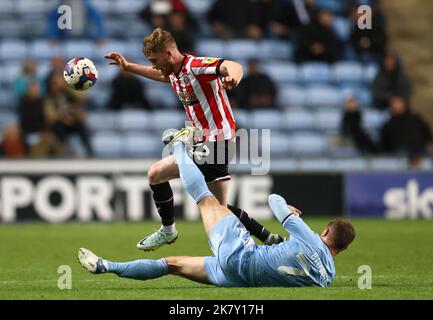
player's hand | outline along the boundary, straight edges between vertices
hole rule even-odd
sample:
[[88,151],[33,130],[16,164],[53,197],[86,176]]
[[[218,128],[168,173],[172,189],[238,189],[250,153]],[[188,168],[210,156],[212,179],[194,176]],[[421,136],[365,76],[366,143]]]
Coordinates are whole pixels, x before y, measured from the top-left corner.
[[105,55],[104,58],[111,60],[113,60],[108,63],[111,65],[118,65],[121,70],[126,71],[127,71],[129,66],[129,62],[126,60],[124,56],[117,52],[112,52],[110,53]]
[[230,90],[237,86],[239,82],[234,78],[230,76],[226,76],[221,78],[222,83],[225,90]]
[[289,210],[294,214],[294,215],[300,217],[298,216],[302,215],[302,212],[298,209],[297,208],[290,205],[288,205]]

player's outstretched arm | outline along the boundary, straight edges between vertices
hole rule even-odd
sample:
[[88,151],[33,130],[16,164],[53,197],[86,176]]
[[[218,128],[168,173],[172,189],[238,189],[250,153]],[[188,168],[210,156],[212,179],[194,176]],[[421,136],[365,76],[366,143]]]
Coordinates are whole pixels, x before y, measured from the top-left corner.
[[156,69],[151,66],[146,66],[128,62],[124,56],[117,52],[111,52],[103,57],[112,61],[108,64],[116,65],[122,70],[136,74],[156,81],[166,82],[166,83],[170,82],[162,73],[162,72]]
[[236,62],[228,60],[224,60],[220,67],[220,72],[222,76],[221,80],[223,84],[224,89],[229,90],[233,89],[234,87],[238,86],[243,76],[243,70],[242,65]]
[[276,218],[282,223],[284,227],[290,234],[302,239],[305,241],[314,241],[314,233],[305,223],[299,216],[302,213],[296,208],[287,204],[285,200],[280,196],[276,194],[273,194],[268,197],[268,202],[271,209]]

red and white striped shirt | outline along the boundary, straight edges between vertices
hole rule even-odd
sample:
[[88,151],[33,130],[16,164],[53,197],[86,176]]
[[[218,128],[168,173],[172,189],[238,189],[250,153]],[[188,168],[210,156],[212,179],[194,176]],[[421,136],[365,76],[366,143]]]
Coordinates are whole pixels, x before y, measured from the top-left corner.
[[177,74],[172,73],[169,77],[174,91],[183,105],[192,125],[202,131],[204,141],[217,141],[234,139],[236,126],[232,110],[225,90],[219,77],[219,68],[224,59],[208,57],[195,57],[186,53],[181,68]]

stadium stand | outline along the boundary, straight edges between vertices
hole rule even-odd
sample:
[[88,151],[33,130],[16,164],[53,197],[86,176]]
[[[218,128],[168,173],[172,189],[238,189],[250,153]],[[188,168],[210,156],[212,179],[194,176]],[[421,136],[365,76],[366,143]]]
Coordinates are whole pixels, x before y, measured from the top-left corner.
[[[142,53],[141,45],[143,36],[152,28],[140,20],[137,13],[151,0],[93,0],[92,2],[102,15],[107,35],[103,42],[96,45],[92,39],[74,38],[55,44],[47,39],[47,15],[58,1],[19,0],[15,1],[0,0],[0,109],[1,115],[0,130],[16,118],[15,103],[12,89],[13,83],[19,77],[24,59],[31,57],[37,60],[39,65],[38,75],[42,80],[50,72],[50,59],[56,56],[64,56],[67,60],[76,56],[86,56],[96,63],[99,73],[98,85],[87,93],[87,121],[92,134],[92,139],[97,157],[122,157],[157,156],[161,150],[160,133],[166,128],[182,126],[185,116],[181,106],[169,86],[143,79],[146,86],[145,94],[153,107],[153,112],[133,110],[107,111],[107,105],[110,95],[110,84],[118,71],[115,67],[106,65],[103,56],[107,52],[117,50],[133,61],[148,64]],[[375,111],[369,88],[379,69],[378,61],[359,61],[352,55],[345,55],[334,64],[317,61],[296,64],[293,59],[296,37],[287,38],[239,39],[219,39],[208,35],[210,29],[204,17],[213,1],[195,0],[183,0],[190,12],[198,22],[201,30],[197,30],[195,55],[223,57],[243,62],[251,58],[258,59],[262,69],[274,80],[278,87],[277,102],[279,109],[249,111],[234,109],[239,127],[258,128],[270,128],[272,132],[272,155],[276,157],[308,157],[338,156],[342,154],[341,148],[329,142],[339,135],[341,117],[345,100],[350,96],[356,97],[364,113],[363,125],[375,136],[386,118],[386,112]],[[316,0],[317,8],[329,10],[335,15],[334,28],[344,46],[350,46],[350,21],[347,6],[351,1],[331,0]],[[26,17],[36,24],[34,30],[25,30],[12,21]],[[327,167],[326,161],[320,163],[318,167]],[[353,167],[363,167],[358,161]]]

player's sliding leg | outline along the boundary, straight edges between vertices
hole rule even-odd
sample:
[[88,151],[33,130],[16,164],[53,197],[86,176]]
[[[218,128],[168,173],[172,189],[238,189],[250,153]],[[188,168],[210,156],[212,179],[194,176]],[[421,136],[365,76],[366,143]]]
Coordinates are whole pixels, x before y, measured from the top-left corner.
[[78,252],[78,259],[81,265],[90,272],[95,274],[108,273],[113,273],[121,277],[138,280],[146,280],[158,278],[170,274],[177,275],[201,283],[210,284],[205,268],[204,257],[169,257],[157,260],[142,259],[128,262],[115,262],[99,257],[89,250],[81,247]]
[[247,214],[244,210],[228,205],[228,209],[229,208],[233,214],[235,214],[249,232],[265,244],[275,244],[285,241],[284,237],[277,234],[272,233],[268,230],[262,225],[254,219]]
[[191,195],[198,205],[206,232],[209,235],[211,228],[221,219],[232,214],[230,210],[226,207],[221,205],[215,197],[210,191],[206,183],[203,175],[197,166],[187,154],[187,148],[185,144],[177,140],[173,145],[173,153],[177,161],[181,180],[187,192]]

